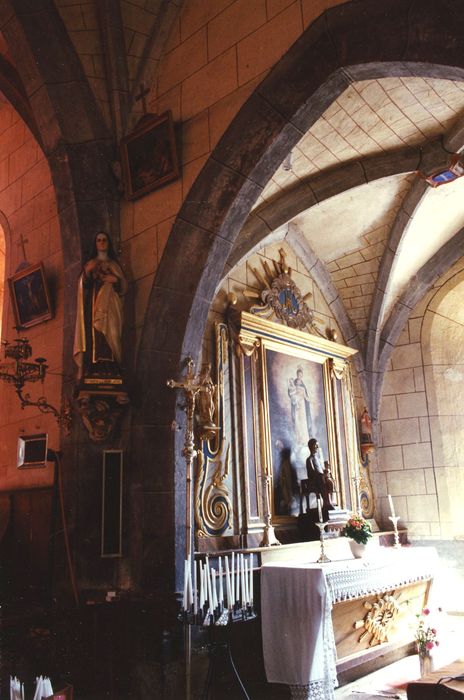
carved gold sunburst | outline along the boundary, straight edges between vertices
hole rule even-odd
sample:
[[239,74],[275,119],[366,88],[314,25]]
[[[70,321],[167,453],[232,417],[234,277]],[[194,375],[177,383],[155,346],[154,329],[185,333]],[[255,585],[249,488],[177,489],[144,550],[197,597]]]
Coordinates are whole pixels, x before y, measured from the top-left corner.
[[[291,276],[292,271],[286,262],[285,251],[281,248],[279,252],[280,261],[273,261],[273,270],[266,259],[261,261],[262,271],[255,267],[250,268],[252,272],[262,289],[260,293],[252,289],[246,289],[242,292],[246,298],[260,300],[260,303],[254,305],[250,308],[250,312],[262,317],[268,318],[273,316],[290,327],[308,331],[324,337],[323,333],[316,327],[316,322],[323,323],[322,319],[315,317],[313,311],[308,307],[307,302],[313,296],[309,292],[303,296]],[[327,337],[335,332],[332,328],[328,330]],[[335,341],[335,336],[329,338]]]
[[366,601],[363,605],[368,611],[363,620],[357,620],[354,624],[354,628],[358,629],[365,628],[358,640],[358,644],[362,642],[370,635],[369,647],[388,641],[388,635],[394,623],[401,611],[401,606],[397,599],[392,595],[385,595],[373,603]]

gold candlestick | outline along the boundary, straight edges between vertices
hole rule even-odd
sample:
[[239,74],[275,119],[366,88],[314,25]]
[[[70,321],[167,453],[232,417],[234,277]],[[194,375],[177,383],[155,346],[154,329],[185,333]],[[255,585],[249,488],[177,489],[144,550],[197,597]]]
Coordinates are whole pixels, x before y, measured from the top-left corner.
[[324,534],[325,528],[328,523],[328,521],[324,522],[315,522],[320,531],[320,554],[319,558],[316,563],[326,563],[331,561],[325,553],[324,548]]
[[400,548],[401,546],[399,539],[398,524],[400,517],[401,516],[389,516],[389,519],[392,521],[394,529],[394,537],[395,541],[394,546],[396,548]]

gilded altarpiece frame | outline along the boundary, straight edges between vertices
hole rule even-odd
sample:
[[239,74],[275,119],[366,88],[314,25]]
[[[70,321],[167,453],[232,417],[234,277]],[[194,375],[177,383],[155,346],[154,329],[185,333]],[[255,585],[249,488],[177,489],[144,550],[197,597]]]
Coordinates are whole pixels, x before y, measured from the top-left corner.
[[194,506],[197,546],[198,539],[230,535],[233,531],[232,476],[230,472],[231,454],[230,430],[229,359],[228,342],[229,338],[227,326],[222,323],[215,323],[215,348],[216,366],[214,374],[215,379],[214,414],[215,426],[210,435],[201,438],[197,458],[194,493]]
[[[338,504],[344,508],[355,508],[357,500],[353,478],[358,472],[359,456],[349,360],[356,350],[321,337],[267,320],[247,312],[241,312],[236,347],[240,358],[241,378],[244,476],[246,501],[246,531],[250,533],[263,529],[266,509],[269,505],[273,523],[277,528],[295,524],[297,515],[301,512],[300,481],[306,478],[307,441],[313,436],[319,441],[323,461],[329,461],[335,482]],[[267,482],[268,494],[264,491]]]

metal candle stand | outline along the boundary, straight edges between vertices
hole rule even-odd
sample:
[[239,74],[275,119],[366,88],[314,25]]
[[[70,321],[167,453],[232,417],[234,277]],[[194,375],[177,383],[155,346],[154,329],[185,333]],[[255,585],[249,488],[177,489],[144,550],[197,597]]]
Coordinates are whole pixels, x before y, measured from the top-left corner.
[[399,539],[398,524],[398,522],[400,518],[400,516],[395,515],[393,516],[389,516],[389,518],[392,522],[394,530],[394,541],[395,539],[394,547],[396,548],[400,548],[401,546]]
[[212,612],[207,604],[194,614],[193,610],[180,612],[179,618],[189,629],[193,626],[208,629],[209,641],[195,653],[201,654],[207,652],[209,659],[208,669],[202,695],[200,700],[208,700],[212,685],[218,660],[221,656],[226,659],[246,700],[251,700],[241,679],[234,661],[229,640],[218,642],[213,641],[212,637],[214,627],[230,628],[232,624],[252,621],[258,617],[252,605],[247,605],[244,609],[237,604],[231,609],[225,608],[221,605]]
[[316,563],[327,563],[331,561],[325,553],[324,548],[324,532],[327,525],[328,521],[324,522],[315,522],[320,531],[320,556]]

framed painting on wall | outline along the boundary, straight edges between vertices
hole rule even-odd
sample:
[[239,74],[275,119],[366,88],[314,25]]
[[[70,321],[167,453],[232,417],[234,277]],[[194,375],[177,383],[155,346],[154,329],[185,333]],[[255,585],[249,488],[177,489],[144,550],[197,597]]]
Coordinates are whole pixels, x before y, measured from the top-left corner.
[[121,141],[121,155],[126,197],[130,200],[136,199],[170,182],[179,176],[179,168],[172,113],[168,111],[160,116],[146,116],[134,132]]
[[27,328],[51,319],[53,315],[47,286],[42,263],[38,263],[24,268],[15,273],[8,281],[11,295],[16,324],[17,328]]

